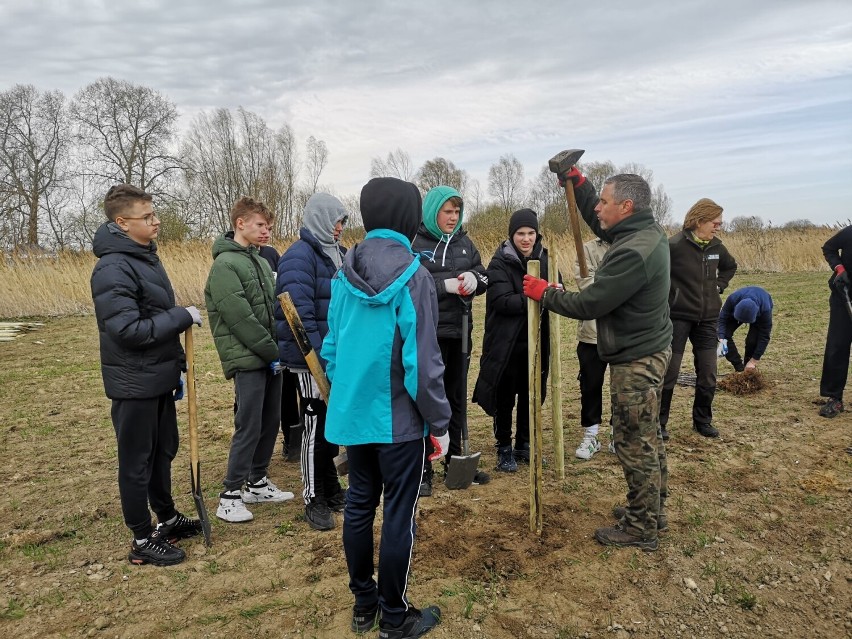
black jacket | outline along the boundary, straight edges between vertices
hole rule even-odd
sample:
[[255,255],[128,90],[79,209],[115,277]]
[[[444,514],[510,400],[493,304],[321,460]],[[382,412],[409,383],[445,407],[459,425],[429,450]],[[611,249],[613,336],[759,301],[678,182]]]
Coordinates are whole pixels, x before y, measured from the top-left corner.
[[181,370],[185,370],[185,358],[179,335],[193,324],[187,309],[175,305],[174,293],[167,275],[157,255],[155,242],[145,247],[132,240],[116,224],[107,222],[97,230],[93,242],[94,253],[99,259],[91,276],[91,287],[99,333],[102,376],[107,397],[117,400],[154,398],[174,390],[177,386]]
[[[458,295],[447,293],[443,281],[447,279],[454,279],[460,274],[468,271],[473,272],[477,279],[477,288],[474,295],[479,295],[485,292],[488,284],[488,279],[478,251],[463,228],[453,235],[449,243],[434,238],[422,223],[412,244],[412,250],[421,256],[421,262],[430,273],[435,281],[439,312],[439,320],[437,334],[439,339],[447,338],[460,339],[463,305],[472,303],[471,297],[462,297]],[[472,331],[472,321],[470,321],[468,331]]]
[[846,226],[826,241],[822,248],[823,255],[832,270],[832,274],[829,280],[829,284],[834,292],[833,284],[836,276],[835,270],[838,265],[842,265],[852,278],[852,226]]
[[710,320],[717,321],[722,304],[720,295],[728,286],[737,269],[736,262],[719,239],[714,237],[706,246],[702,247],[694,240],[690,231],[681,231],[669,239],[671,262],[671,286],[669,295],[670,315],[672,319],[696,322]]
[[[519,350],[527,351],[527,299],[523,293],[523,279],[529,259],[540,259],[540,278],[548,279],[547,251],[542,247],[539,239],[535,244],[530,258],[521,258],[510,240],[504,241],[494,254],[487,270],[489,283],[486,295],[486,307],[485,328],[479,374],[473,394],[473,401],[481,406],[486,413],[493,416],[496,410],[496,389],[512,353]],[[544,400],[549,362],[549,328],[548,313],[543,311],[541,318],[541,332],[542,400]]]

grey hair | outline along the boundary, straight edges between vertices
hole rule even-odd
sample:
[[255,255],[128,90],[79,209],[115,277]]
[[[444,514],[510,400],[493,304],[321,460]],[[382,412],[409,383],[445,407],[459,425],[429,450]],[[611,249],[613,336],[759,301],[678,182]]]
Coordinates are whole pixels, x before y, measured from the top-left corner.
[[651,201],[651,191],[649,186],[645,179],[638,175],[634,174],[620,174],[609,177],[605,181],[604,185],[613,184],[613,196],[618,203],[628,199],[632,201],[634,210],[649,208]]

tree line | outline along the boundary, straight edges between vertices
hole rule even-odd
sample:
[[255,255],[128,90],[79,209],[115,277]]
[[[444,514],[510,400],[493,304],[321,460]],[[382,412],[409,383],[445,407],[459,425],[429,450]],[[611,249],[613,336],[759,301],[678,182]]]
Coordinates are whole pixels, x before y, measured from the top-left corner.
[[[31,85],[17,85],[0,93],[0,245],[5,251],[18,250],[88,248],[95,230],[103,222],[102,197],[110,185],[119,182],[134,184],[154,195],[164,241],[207,238],[229,229],[229,207],[240,197],[248,194],[263,201],[276,213],[275,235],[285,238],[298,230],[305,201],[318,190],[334,193],[334,187],[319,182],[330,157],[326,142],[312,135],[300,145],[288,123],[274,130],[259,115],[241,107],[234,110],[223,108],[197,114],[184,132],[178,129],[178,107],[160,91],[107,76],[85,86],[69,99],[59,90],[40,91]],[[483,214],[506,215],[517,208],[530,207],[545,218],[564,219],[565,195],[545,165],[530,181],[525,178],[523,166],[513,154],[504,155],[489,169],[486,190],[464,170],[442,156],[427,160],[417,169],[406,151],[398,149],[371,160],[370,177],[395,177],[414,182],[424,193],[440,183],[451,186],[463,193],[467,219]],[[662,184],[654,185],[653,172],[638,163],[618,166],[608,161],[583,163],[580,168],[598,190],[606,177],[618,172],[640,173],[652,185],[654,215],[662,225],[671,225],[671,201]],[[357,196],[338,196],[351,211],[353,224],[359,224]]]

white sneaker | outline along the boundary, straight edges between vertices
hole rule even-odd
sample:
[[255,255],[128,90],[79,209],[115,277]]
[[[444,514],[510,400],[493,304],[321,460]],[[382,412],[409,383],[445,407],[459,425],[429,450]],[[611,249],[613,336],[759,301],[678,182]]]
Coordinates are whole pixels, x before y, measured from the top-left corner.
[[608,449],[610,453],[615,454],[615,447],[613,442],[611,440],[608,446]]
[[575,456],[580,459],[589,460],[594,454],[600,450],[601,446],[597,439],[597,437],[592,435],[586,435],[575,452]]
[[231,498],[220,497],[220,499],[216,514],[218,518],[231,523],[241,523],[253,520],[253,515],[245,506],[243,500],[238,496]]
[[241,492],[242,501],[246,503],[272,503],[283,502],[294,498],[294,493],[280,490],[266,477],[264,477],[256,483],[252,484],[247,482],[245,490]]

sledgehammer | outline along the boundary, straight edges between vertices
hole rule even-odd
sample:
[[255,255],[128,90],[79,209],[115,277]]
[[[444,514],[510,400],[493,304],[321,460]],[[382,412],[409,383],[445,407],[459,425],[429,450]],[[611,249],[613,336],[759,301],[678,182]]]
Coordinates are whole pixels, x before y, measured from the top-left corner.
[[[568,204],[570,223],[574,240],[581,277],[588,277],[588,272],[579,224],[579,217],[573,184],[570,179],[565,179],[565,191]],[[559,176],[564,176],[566,172],[570,170],[584,153],[584,150],[576,149],[569,149],[561,152],[549,160],[549,170]]]

